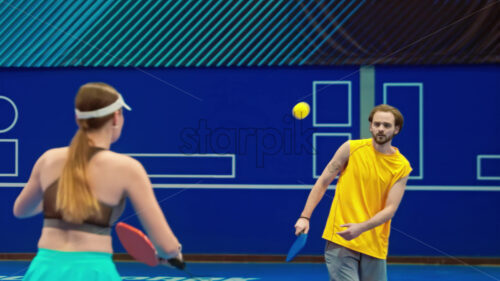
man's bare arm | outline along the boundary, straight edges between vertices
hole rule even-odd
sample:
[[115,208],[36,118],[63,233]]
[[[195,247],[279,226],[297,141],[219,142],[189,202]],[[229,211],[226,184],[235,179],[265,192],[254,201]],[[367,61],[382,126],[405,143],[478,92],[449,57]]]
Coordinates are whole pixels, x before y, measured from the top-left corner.
[[334,155],[329,163],[322,173],[311,190],[301,215],[295,226],[296,230],[296,235],[302,232],[307,233],[309,229],[309,224],[308,219],[304,218],[310,218],[314,210],[324,195],[328,187],[335,178],[344,168],[349,158],[350,149],[349,146],[349,142],[345,142],[345,143],[341,145]]

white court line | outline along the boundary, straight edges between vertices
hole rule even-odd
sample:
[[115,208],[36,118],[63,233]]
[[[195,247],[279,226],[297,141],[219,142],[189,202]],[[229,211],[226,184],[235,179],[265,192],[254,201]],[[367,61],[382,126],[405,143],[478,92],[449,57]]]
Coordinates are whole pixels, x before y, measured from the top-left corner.
[[19,143],[18,139],[0,139],[0,142],[10,142],[14,143],[14,154],[15,152],[14,161],[14,173],[0,173],[0,177],[18,177],[19,169]]
[[236,168],[235,170],[236,162],[236,154],[188,154],[166,153],[125,153],[126,155],[137,158],[142,157],[153,157],[158,158],[162,157],[185,158],[197,158],[195,157],[204,158],[231,158],[231,174],[227,175],[211,174],[147,174],[151,178],[236,178]]
[[[346,137],[348,141],[352,139],[352,137],[351,133],[313,133],[313,142],[312,169],[312,178],[316,179],[320,177],[321,176],[317,174],[317,137]],[[339,176],[335,177],[338,178],[338,177]]]
[[500,176],[482,176],[481,171],[481,160],[486,159],[499,159],[500,161],[500,155],[477,155],[476,167],[477,171],[476,178],[478,180],[500,180]]
[[[177,189],[181,188],[198,189],[249,189],[272,190],[306,190],[311,189],[313,185],[295,184],[297,185],[289,184],[228,184],[177,184],[153,184],[153,188],[166,189]],[[414,191],[500,191],[500,186],[414,186],[408,185],[405,190]],[[15,187],[13,188],[24,187],[27,183],[0,183],[0,187]],[[335,185],[330,185],[328,189],[335,189]]]
[[0,129],[0,133],[4,133],[9,131],[14,127],[17,122],[18,118],[18,110],[16,104],[9,98],[5,96],[1,95],[0,96],[0,100],[2,99],[7,101],[7,102],[11,104],[14,110],[14,119],[11,124],[7,127],[3,129]]
[[387,105],[387,91],[388,87],[418,87],[419,93],[419,136],[419,175],[411,175],[410,173],[409,179],[424,179],[424,165],[423,167],[424,159],[424,143],[423,139],[424,131],[424,121],[423,116],[424,112],[423,107],[423,86],[424,86],[422,82],[412,82],[408,83],[404,82],[383,82],[383,103]]
[[[352,82],[349,80],[347,81],[313,81],[313,112],[312,110],[313,127],[352,127],[352,85],[351,87]],[[347,85],[348,89],[347,93],[348,95],[348,102],[347,106],[348,114],[348,123],[318,123],[316,113],[317,115],[317,101],[316,86],[318,85]]]

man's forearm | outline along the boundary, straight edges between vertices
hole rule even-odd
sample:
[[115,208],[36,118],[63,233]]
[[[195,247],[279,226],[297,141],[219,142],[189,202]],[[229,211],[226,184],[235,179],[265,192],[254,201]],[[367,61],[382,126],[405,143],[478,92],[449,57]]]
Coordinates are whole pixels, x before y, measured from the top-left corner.
[[363,227],[363,232],[374,228],[388,221],[393,217],[395,213],[395,209],[391,206],[387,206],[376,214],[371,218],[362,223]]
[[306,202],[306,204],[301,214],[301,216],[307,217],[310,218],[314,210],[318,204],[321,200],[328,187],[328,184],[318,181],[317,181],[315,185],[313,187],[310,193]]
[[388,195],[386,202],[385,207],[371,218],[363,223],[365,231],[376,227],[390,220],[395,214],[397,210],[403,196],[408,176],[397,181],[395,185],[391,189]]

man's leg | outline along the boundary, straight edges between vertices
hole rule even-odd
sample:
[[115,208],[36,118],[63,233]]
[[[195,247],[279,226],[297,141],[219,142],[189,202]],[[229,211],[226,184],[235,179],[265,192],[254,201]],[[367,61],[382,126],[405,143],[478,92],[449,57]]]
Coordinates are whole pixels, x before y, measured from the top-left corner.
[[346,248],[334,243],[327,241],[325,249],[325,258],[330,277],[330,281],[359,281],[359,267],[360,255],[359,253]]
[[386,260],[378,259],[367,255],[361,254],[361,258],[359,270],[360,277],[360,281],[387,281],[387,267]]

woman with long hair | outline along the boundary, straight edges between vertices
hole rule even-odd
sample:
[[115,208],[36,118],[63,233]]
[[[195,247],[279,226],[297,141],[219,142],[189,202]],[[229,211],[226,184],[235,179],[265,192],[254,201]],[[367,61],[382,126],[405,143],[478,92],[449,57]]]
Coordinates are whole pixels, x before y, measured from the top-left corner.
[[154,194],[151,183],[143,166],[136,160],[128,156],[110,151],[110,147],[120,136],[124,122],[123,109],[131,110],[116,89],[106,83],[87,83],[80,87],[75,100],[75,112],[79,129],[74,136],[69,147],[56,148],[46,151],[35,163],[30,178],[15,202],[13,210],[15,217],[24,218],[43,213],[44,223],[38,246],[38,251],[27,272],[24,280],[34,281],[39,280],[79,280],[116,281],[121,280],[112,259],[111,228],[123,211],[126,197],[130,200],[143,226],[157,249],[159,257],[166,259],[175,257],[182,260],[180,244],[167,222]]

